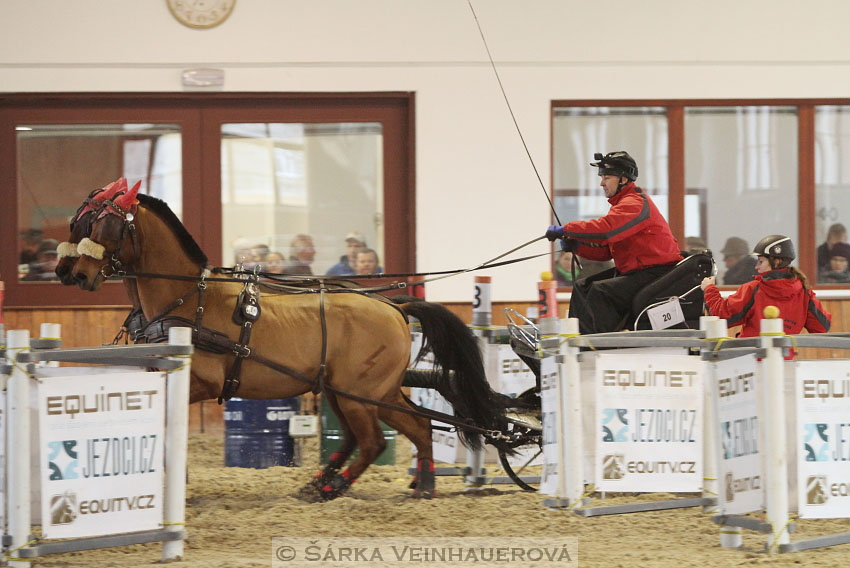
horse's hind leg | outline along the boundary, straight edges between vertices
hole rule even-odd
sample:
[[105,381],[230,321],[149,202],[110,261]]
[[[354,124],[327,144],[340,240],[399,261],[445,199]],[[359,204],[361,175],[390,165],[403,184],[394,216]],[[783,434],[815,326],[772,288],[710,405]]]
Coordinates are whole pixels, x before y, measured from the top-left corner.
[[[417,450],[417,473],[411,485],[414,490],[414,496],[429,499],[436,495],[430,419],[424,417],[382,407],[378,411],[380,419],[407,437],[413,443]],[[407,408],[411,408],[399,391],[384,402]]]
[[332,410],[337,417],[343,434],[341,443],[337,450],[329,456],[329,460],[325,467],[316,474],[311,482],[301,489],[301,494],[315,495],[316,492],[329,483],[344,465],[356,447],[356,440],[353,434],[346,418],[340,410],[337,400],[337,396],[328,391],[322,394],[328,402]]
[[359,454],[348,467],[341,472],[334,474],[327,484],[320,488],[320,497],[324,500],[334,499],[344,493],[347,489],[368,467],[384,450],[387,444],[384,438],[377,420],[377,411],[375,407],[363,404],[344,397],[339,397],[338,402],[342,414],[347,421],[355,438]]

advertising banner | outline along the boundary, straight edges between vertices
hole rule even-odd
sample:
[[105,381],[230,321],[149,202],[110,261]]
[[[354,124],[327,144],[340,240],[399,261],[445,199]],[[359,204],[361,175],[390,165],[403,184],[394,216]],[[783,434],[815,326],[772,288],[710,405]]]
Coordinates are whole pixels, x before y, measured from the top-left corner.
[[[457,433],[440,429],[453,427],[448,424],[434,420],[432,432],[433,458],[435,462],[450,463],[455,463],[463,460],[458,450],[461,445]],[[454,415],[454,410],[449,402],[434,389],[422,388],[412,388],[410,398],[416,404],[424,408],[450,415]],[[412,368],[427,370],[435,370],[433,355],[429,352],[420,361],[416,361]],[[411,361],[414,362],[422,344],[422,333],[412,332]]]
[[747,355],[732,359],[709,364],[712,370],[712,397],[719,430],[717,434],[717,455],[719,490],[718,500],[719,512],[725,514],[740,514],[762,510],[764,505],[765,478],[763,468],[763,434],[760,427],[760,402],[763,392],[760,385],[756,355]]
[[850,379],[847,372],[848,360],[834,360],[802,361],[796,362],[797,443],[797,476],[799,517],[804,518],[850,518]]
[[43,538],[71,538],[150,530],[162,527],[165,406],[165,373],[133,372],[130,373],[87,376],[39,378],[38,383],[38,405],[40,436],[37,448],[40,458]]
[[494,387],[499,392],[511,396],[517,396],[536,386],[536,380],[532,371],[519,357],[513,350],[510,345],[500,344],[496,345],[488,345],[487,355],[494,364],[493,374],[488,367],[488,375],[494,374],[498,379],[498,385]]
[[650,492],[695,492],[701,490],[703,481],[703,391],[702,362],[698,357],[648,351],[626,354],[600,352],[596,358],[595,459],[595,484],[598,491]]

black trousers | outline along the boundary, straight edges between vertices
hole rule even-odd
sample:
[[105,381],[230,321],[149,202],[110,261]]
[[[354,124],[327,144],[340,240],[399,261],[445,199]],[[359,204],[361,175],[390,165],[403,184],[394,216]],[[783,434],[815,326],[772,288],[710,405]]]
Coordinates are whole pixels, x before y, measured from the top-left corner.
[[625,327],[630,327],[632,323],[627,319],[635,317],[632,313],[632,302],[637,293],[644,287],[673,269],[676,265],[672,264],[652,267],[623,274],[617,274],[615,267],[574,282],[569,309],[569,317],[579,318],[580,334],[586,334],[619,331]]

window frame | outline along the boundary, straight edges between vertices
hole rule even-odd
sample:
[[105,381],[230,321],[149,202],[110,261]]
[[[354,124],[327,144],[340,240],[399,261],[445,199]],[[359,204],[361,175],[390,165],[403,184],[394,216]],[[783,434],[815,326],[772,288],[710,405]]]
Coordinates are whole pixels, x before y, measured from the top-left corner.
[[[402,271],[413,272],[416,264],[414,92],[383,92],[379,93],[23,93],[0,94],[0,146],[16,149],[16,124],[90,124],[165,123],[179,125],[182,138],[183,211],[197,213],[184,216],[183,223],[215,265],[221,265],[221,199],[220,124],[237,122],[381,122],[384,141],[384,209],[386,249],[384,263]],[[0,249],[0,271],[5,283],[5,305],[11,307],[97,306],[127,305],[128,301],[123,285],[110,282],[95,294],[55,283],[20,283],[17,278],[18,236],[17,151],[0,152],[0,192],[5,206],[0,209],[0,240],[16,245]],[[80,203],[91,188],[66,188],[80,194]]]
[[[551,156],[554,163],[554,121],[556,110],[571,107],[645,107],[655,106],[667,108],[668,153],[668,221],[673,234],[680,244],[685,242],[684,226],[686,185],[685,180],[685,110],[689,107],[704,106],[723,107],[750,106],[791,106],[796,108],[797,117],[798,181],[797,185],[798,235],[797,250],[811,252],[799,255],[797,264],[815,283],[817,272],[815,251],[818,241],[813,220],[816,212],[815,169],[815,108],[821,105],[850,105],[850,99],[781,99],[642,99],[626,100],[604,99],[557,99],[551,101],[550,116],[550,142]],[[552,200],[559,189],[554,186],[554,166],[553,162],[550,179],[551,194]],[[842,289],[841,284],[816,284],[817,289]],[[719,286],[725,290],[735,290],[737,286]],[[559,288],[565,292],[571,288]]]

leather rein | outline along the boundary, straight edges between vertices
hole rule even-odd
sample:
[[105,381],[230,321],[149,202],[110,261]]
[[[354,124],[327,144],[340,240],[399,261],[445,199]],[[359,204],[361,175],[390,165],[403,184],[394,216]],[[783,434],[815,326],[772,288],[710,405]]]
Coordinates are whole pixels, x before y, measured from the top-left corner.
[[[104,251],[109,261],[101,268],[100,275],[106,278],[113,276],[124,278],[156,278],[197,282],[195,286],[182,296],[173,301],[133,334],[134,340],[144,339],[151,344],[167,341],[169,327],[190,327],[192,331],[192,343],[202,350],[216,354],[234,354],[235,358],[228,371],[218,399],[219,404],[235,396],[241,382],[240,372],[243,361],[249,359],[310,386],[313,393],[328,392],[356,401],[450,424],[456,428],[478,433],[493,440],[506,438],[500,431],[482,428],[458,419],[454,416],[419,406],[407,399],[414,409],[368,398],[332,387],[325,381],[327,366],[327,325],[325,311],[325,295],[333,293],[356,293],[370,296],[395,307],[406,318],[400,307],[385,297],[371,295],[377,292],[407,288],[407,282],[398,282],[369,288],[329,287],[325,279],[308,277],[293,278],[290,285],[285,280],[261,281],[262,272],[242,272],[238,277],[210,277],[206,268],[199,277],[151,273],[126,272],[118,258],[128,235],[133,251],[133,261],[138,260],[140,253],[133,214],[110,201],[101,203],[102,211],[122,218],[124,225],[117,245],[112,252]],[[320,364],[315,376],[310,377],[285,365],[256,353],[250,346],[250,336],[254,324],[260,316],[259,286],[266,286],[292,294],[318,294],[322,339]],[[243,283],[243,289],[237,299],[233,319],[240,327],[240,341],[233,341],[226,334],[203,326],[204,298],[208,282]],[[196,294],[198,298],[194,321],[169,314]],[[132,312],[125,322],[125,326],[144,319]]]

